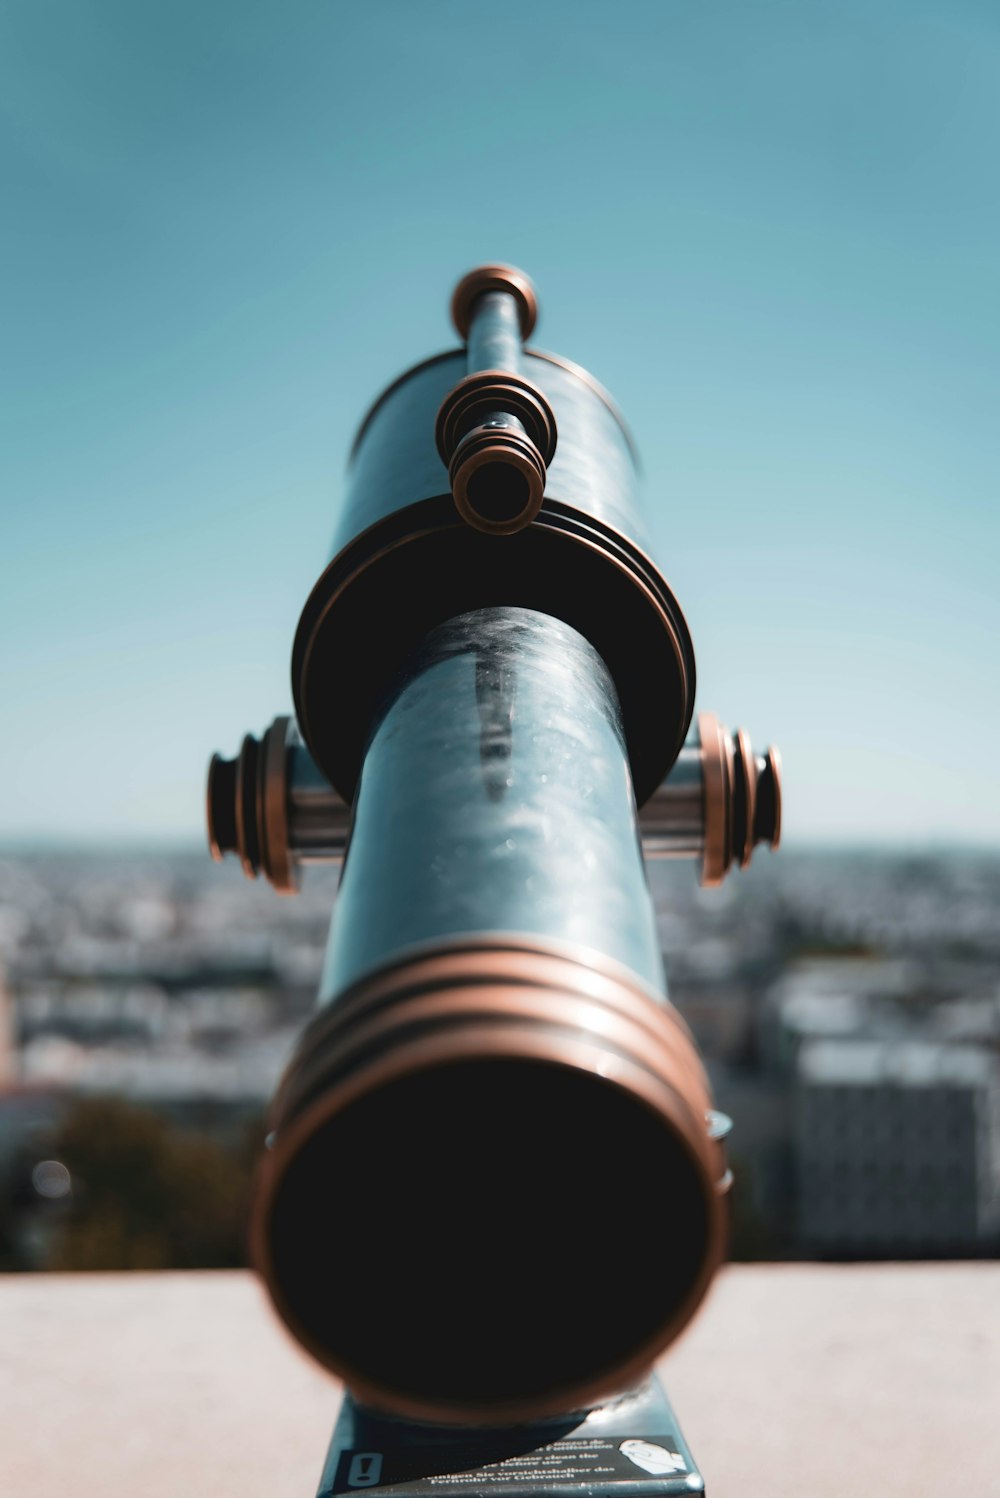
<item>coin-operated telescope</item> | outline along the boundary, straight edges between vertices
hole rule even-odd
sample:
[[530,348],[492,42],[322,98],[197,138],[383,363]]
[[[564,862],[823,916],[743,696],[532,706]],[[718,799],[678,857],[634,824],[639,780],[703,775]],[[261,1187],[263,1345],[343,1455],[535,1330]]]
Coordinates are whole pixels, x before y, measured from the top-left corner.
[[207,799],[212,853],[238,852],[245,871],[290,892],[308,862],[344,860],[319,1004],[279,1087],[252,1217],[253,1259],[291,1333],[349,1387],[319,1492],[368,1487],[446,1488],[453,1494],[607,1488],[644,1494],[700,1491],[703,1485],[650,1368],[696,1310],[725,1251],[728,1181],[720,1116],[688,1029],[668,1001],[643,855],[696,857],[707,885],[780,834],[780,763],[702,712],[690,742],[696,672],[690,635],[674,595],[642,545],[633,444],[613,401],[583,368],[524,345],[536,324],[536,293],[520,271],[490,264],[458,283],[451,312],[464,345],[417,364],[387,388],[361,422],[332,560],[305,604],[292,655],[295,720],[279,718],[232,761],[213,759]]

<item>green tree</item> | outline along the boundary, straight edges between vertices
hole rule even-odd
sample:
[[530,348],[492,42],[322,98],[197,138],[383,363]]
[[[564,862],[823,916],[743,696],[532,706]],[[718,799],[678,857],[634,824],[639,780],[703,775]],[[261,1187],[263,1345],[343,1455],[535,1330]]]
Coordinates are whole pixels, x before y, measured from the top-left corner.
[[250,1149],[227,1148],[212,1138],[176,1127],[151,1111],[117,1099],[91,1099],[78,1102],[65,1117],[52,1142],[52,1154],[69,1168],[73,1184],[72,1208],[56,1228],[46,1268],[64,1270],[151,1269],[233,1267],[245,1264],[245,1227],[251,1176]]

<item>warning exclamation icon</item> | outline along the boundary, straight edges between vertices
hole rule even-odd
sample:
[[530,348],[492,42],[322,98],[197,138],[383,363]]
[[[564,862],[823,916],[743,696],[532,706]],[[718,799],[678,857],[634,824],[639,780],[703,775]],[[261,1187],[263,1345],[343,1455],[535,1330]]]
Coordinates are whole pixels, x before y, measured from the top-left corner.
[[348,1472],[347,1483],[350,1488],[359,1488],[375,1486],[380,1480],[383,1458],[381,1453],[355,1453],[352,1458]]

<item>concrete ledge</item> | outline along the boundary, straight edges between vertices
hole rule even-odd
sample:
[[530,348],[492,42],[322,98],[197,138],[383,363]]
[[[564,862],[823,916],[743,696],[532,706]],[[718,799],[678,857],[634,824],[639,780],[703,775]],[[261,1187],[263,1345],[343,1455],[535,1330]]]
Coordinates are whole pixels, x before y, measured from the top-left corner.
[[[712,1498],[841,1498],[847,1493],[912,1498],[935,1494],[1000,1495],[1000,1264],[902,1266],[737,1266],[724,1272],[705,1310],[661,1369]],[[338,1387],[296,1350],[274,1320],[255,1281],[244,1273],[0,1277],[0,1494],[21,1498],[313,1498],[338,1401]]]

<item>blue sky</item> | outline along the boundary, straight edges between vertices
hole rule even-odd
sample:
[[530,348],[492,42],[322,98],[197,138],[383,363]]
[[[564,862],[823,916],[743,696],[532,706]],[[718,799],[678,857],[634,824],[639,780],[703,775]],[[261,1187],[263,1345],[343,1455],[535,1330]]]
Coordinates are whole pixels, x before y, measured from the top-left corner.
[[543,307],[537,342],[588,365],[623,405],[645,458],[647,509],[659,559],[689,618],[699,663],[699,705],[783,748],[793,841],[998,842],[998,493],[1000,13],[991,2],[562,0],[504,4],[201,0],[9,0],[0,10],[0,296],[0,499],[3,521],[0,555],[0,837],[200,838],[205,760],[290,706],[289,657],[297,614],[326,557],[351,434],[371,397],[406,365],[451,342],[446,306],[455,277],[480,259],[511,259],[534,277]]

